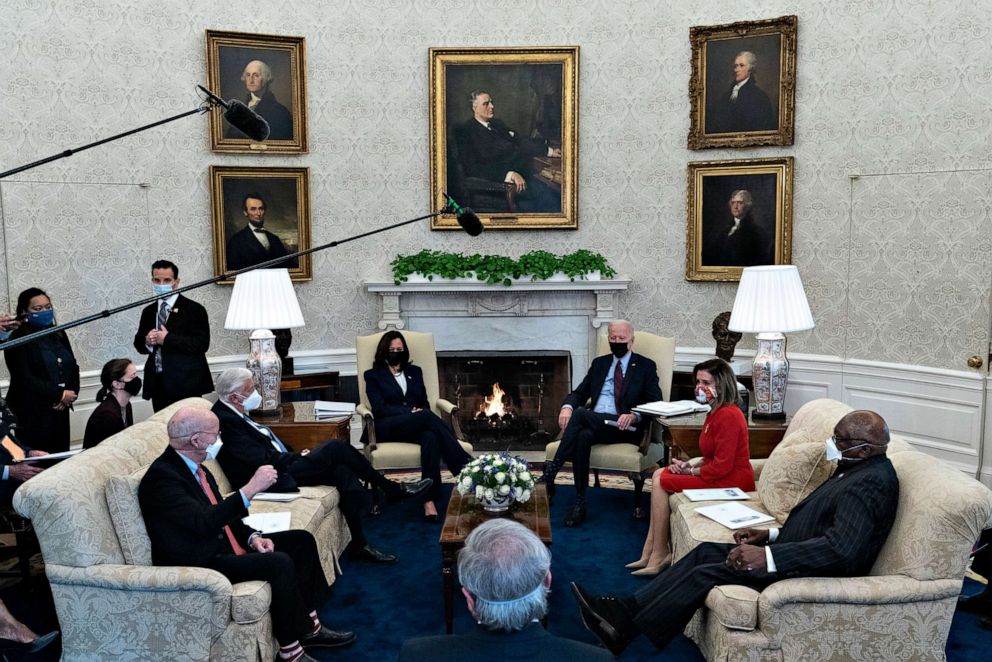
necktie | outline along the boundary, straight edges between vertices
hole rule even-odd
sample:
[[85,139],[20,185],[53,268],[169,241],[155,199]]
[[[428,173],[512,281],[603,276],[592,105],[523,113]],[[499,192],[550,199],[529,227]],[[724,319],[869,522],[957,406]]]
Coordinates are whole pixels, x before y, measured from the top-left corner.
[[24,450],[13,441],[6,434],[0,444],[10,454],[12,459],[16,461],[24,460],[26,456]]
[[[166,300],[161,300],[160,307],[157,316],[157,321],[156,328],[159,329],[164,326],[168,316],[168,305]],[[155,352],[155,369],[156,373],[161,373],[163,368],[163,364],[161,352],[161,346],[157,346]]]
[[246,421],[250,425],[270,438],[274,447],[280,452],[284,453],[289,452],[287,447],[285,445],[270,428],[255,422],[246,413],[242,415]]
[[[197,477],[200,484],[210,503],[215,506],[218,502],[217,499],[206,478],[206,474],[202,467],[197,467]],[[239,544],[235,538],[230,526],[226,525],[223,528],[233,551],[237,555],[243,555],[247,553],[245,549]]]
[[622,365],[621,361],[617,360],[614,372],[613,386],[615,407],[618,415],[624,413],[621,409],[621,398],[624,382],[624,378],[622,370]]

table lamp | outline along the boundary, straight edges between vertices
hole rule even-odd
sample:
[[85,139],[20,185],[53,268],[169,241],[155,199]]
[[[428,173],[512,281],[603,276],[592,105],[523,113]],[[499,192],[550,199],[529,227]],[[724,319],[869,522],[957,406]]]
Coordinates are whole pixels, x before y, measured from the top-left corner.
[[279,413],[281,403],[280,390],[282,371],[281,360],[275,348],[275,337],[271,330],[304,326],[305,322],[287,270],[283,269],[260,269],[237,275],[235,282],[224,327],[233,330],[252,330],[246,367],[252,372],[255,383],[262,398],[262,404],[257,411],[263,415],[274,415]]
[[752,375],[756,406],[752,417],[758,419],[785,419],[784,405],[789,367],[784,333],[812,329],[814,323],[797,267],[790,265],[768,265],[743,268],[728,328],[732,331],[757,334],[757,351],[753,362]]

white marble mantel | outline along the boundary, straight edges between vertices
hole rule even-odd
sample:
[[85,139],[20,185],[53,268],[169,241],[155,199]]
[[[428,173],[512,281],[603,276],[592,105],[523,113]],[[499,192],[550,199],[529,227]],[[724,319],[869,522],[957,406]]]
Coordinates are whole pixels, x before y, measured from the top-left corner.
[[488,284],[476,281],[438,281],[403,283],[365,281],[366,290],[380,297],[379,330],[405,329],[433,332],[438,350],[568,350],[575,366],[586,366],[591,359],[599,329],[611,320],[620,317],[618,298],[630,286],[631,278],[622,277],[606,280],[544,281],[515,281],[509,286]]

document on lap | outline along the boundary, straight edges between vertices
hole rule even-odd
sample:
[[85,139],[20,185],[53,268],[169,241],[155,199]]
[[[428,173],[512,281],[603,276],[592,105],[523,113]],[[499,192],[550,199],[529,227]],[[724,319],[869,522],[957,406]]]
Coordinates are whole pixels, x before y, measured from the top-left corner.
[[18,460],[14,460],[14,463],[30,463],[47,466],[53,465],[63,460],[80,453],[83,449],[77,449],[68,451],[53,453],[41,456],[34,456],[28,457]]
[[672,402],[660,401],[647,403],[634,407],[633,411],[643,414],[654,416],[667,417],[676,416],[700,412],[710,412],[710,406],[705,404],[701,404],[691,400],[681,400]]
[[272,533],[286,531],[290,529],[291,523],[291,512],[287,511],[278,511],[280,512],[255,513],[243,518],[243,522],[248,526],[263,533]]

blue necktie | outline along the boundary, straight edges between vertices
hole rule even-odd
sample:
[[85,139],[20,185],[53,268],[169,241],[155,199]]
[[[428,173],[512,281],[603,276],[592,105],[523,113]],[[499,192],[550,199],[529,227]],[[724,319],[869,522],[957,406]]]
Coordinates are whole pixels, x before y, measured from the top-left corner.
[[243,414],[244,419],[251,425],[262,432],[268,435],[275,446],[279,451],[284,453],[289,452],[286,446],[270,428],[255,422],[246,414]]

